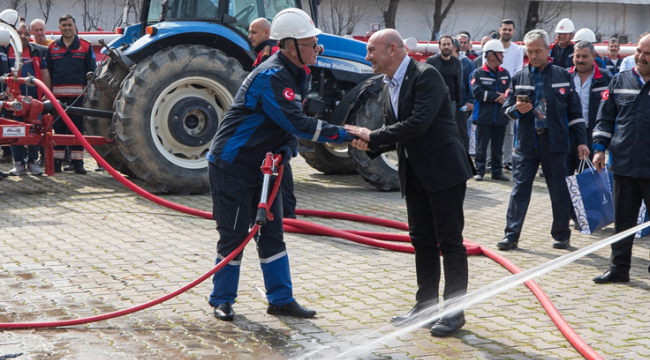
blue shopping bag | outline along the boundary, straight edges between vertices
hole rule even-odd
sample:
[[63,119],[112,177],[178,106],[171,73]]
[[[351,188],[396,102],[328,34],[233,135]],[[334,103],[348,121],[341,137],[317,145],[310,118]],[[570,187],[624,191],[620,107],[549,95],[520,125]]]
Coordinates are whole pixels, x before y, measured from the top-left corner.
[[[642,204],[639,213],[637,222],[637,226],[645,222],[649,222],[649,215],[644,201],[642,201]],[[650,228],[646,228],[644,229],[639,231],[635,234],[635,238],[640,238],[646,236],[650,233]]]
[[566,177],[567,185],[582,234],[591,234],[614,222],[614,206],[608,172],[604,168],[601,173],[596,170],[591,161],[587,160],[589,167],[579,174]]

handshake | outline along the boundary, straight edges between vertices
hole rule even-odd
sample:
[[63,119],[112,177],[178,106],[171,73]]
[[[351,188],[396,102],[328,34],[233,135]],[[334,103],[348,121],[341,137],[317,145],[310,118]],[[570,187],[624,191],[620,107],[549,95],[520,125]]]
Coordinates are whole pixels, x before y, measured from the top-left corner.
[[366,151],[370,150],[369,147],[370,137],[369,137],[371,130],[367,128],[350,125],[345,124],[345,130],[351,135],[357,138],[351,141],[351,145],[359,150]]

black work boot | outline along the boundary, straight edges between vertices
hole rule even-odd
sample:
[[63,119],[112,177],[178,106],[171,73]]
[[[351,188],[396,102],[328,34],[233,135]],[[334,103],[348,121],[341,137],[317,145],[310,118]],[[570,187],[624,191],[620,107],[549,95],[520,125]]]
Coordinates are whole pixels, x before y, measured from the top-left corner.
[[507,238],[504,238],[504,239],[497,243],[497,248],[500,250],[507,250],[516,249],[518,246],[518,241],[514,241]]
[[304,307],[299,304],[295,300],[289,303],[282,306],[277,306],[270,303],[267,309],[267,314],[274,315],[280,315],[296,317],[301,318],[313,318],[316,314],[315,310]]
[[214,314],[215,318],[216,318],[223,321],[232,321],[234,318],[234,311],[230,303],[223,303],[218,305],[218,306],[214,308]]

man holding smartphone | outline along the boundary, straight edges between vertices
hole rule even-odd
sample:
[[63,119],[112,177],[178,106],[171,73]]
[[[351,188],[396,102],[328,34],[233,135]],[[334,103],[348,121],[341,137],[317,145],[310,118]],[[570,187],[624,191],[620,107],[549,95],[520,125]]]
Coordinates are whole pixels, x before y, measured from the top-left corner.
[[551,200],[553,217],[551,233],[554,240],[553,249],[567,249],[570,244],[570,198],[565,181],[566,171],[565,161],[569,148],[569,137],[576,139],[578,156],[582,159],[588,158],[586,127],[579,96],[576,94],[571,76],[567,70],[549,63],[548,57],[549,43],[548,34],[542,30],[531,30],[524,39],[530,64],[513,77],[511,86],[506,93],[507,98],[503,106],[504,115],[511,120],[519,119],[518,142],[513,158],[513,178],[515,185],[512,191],[507,214],[507,223],[503,240],[496,244],[500,250],[508,250],[517,248],[532,192],[532,187],[540,162],[544,173]]

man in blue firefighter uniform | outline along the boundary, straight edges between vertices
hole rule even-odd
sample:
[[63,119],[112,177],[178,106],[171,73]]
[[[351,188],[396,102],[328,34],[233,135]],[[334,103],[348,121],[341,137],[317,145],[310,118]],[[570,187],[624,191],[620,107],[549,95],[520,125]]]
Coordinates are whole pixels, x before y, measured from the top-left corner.
[[[605,151],[609,150],[612,165],[615,224],[615,233],[619,233],[636,226],[641,202],[645,201],[646,206],[650,205],[650,138],[648,134],[650,130],[650,35],[646,35],[638,42],[634,57],[635,65],[633,69],[619,72],[612,80],[602,98],[593,135],[594,164],[599,171],[605,167]],[[608,271],[596,277],[592,280],[597,284],[629,282],[634,238],[634,234],[610,245],[612,252]]]
[[[49,45],[46,60],[52,83],[52,90],[57,99],[67,105],[82,107],[84,90],[87,84],[86,73],[95,71],[97,67],[93,50],[90,42],[77,36],[75,20],[71,15],[64,15],[59,18],[59,28],[61,32],[61,37]],[[70,146],[71,164],[76,174],[86,174],[83,158],[84,147],[80,145]],[[65,157],[65,146],[54,146],[55,172],[61,172],[61,162]],[[59,134],[72,134],[63,120],[59,119],[53,125],[54,131]],[[83,133],[83,116],[75,115],[68,115],[78,130]]]
[[[208,154],[210,187],[214,206],[213,214],[220,237],[217,244],[217,264],[243,242],[255,217],[261,190],[261,177],[260,166],[267,152],[281,154],[284,162],[296,155],[297,137],[320,142],[344,142],[349,135],[344,129],[307,116],[302,113],[302,102],[308,91],[308,65],[314,65],[323,48],[318,45],[317,36],[321,31],[315,28],[313,21],[304,11],[297,9],[285,9],[276,15],[272,23],[271,38],[280,39],[280,50],[256,68],[244,81],[213,140]],[[317,312],[299,305],[293,297],[288,255],[283,238],[282,205],[281,197],[277,195],[269,211],[274,215],[261,230],[257,245],[269,305],[267,309],[267,314],[312,318]],[[237,295],[242,254],[240,254],[213,277],[214,288],[209,298],[215,317],[225,321],[232,321],[234,317],[232,306]]]

